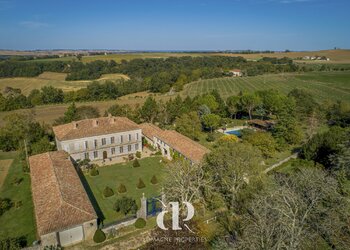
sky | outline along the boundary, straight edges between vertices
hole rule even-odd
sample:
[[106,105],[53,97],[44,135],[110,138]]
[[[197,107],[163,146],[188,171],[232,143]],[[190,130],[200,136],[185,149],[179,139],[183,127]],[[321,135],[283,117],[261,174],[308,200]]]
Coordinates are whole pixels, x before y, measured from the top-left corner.
[[248,49],[257,50],[315,50],[337,48],[350,48],[350,0],[98,0],[94,1],[90,0],[0,0],[0,49],[30,50],[35,49],[109,49],[132,50],[244,50]]

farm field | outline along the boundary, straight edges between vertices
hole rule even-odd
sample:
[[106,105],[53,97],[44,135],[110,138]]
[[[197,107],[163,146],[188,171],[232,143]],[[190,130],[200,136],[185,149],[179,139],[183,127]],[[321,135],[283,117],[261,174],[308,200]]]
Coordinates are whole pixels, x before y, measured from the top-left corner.
[[[0,218],[0,239],[8,237],[19,237],[24,236],[26,239],[29,246],[36,238],[36,234],[34,214],[30,183],[30,178],[29,174],[23,172],[18,153],[16,152],[0,152],[0,160],[13,160],[8,172],[7,176],[2,187],[0,187],[0,197],[10,198],[14,202],[22,202],[21,206],[17,208],[13,207],[8,211],[5,212]],[[21,179],[23,180],[17,185],[13,182],[14,178]]]
[[[127,163],[122,163],[98,168],[100,174],[92,177],[86,174],[85,177],[102,213],[105,218],[104,224],[125,218],[123,213],[118,213],[113,210],[113,206],[117,199],[123,197],[123,196],[130,197],[136,200],[139,208],[140,204],[140,200],[143,192],[147,198],[159,195],[164,168],[164,164],[159,162],[163,157],[147,157],[149,158],[139,159],[140,167],[134,168],[131,161]],[[104,198],[103,191],[106,186],[110,187],[114,191],[114,195],[112,197]],[[127,192],[123,194],[118,194],[117,189],[121,183],[126,186]],[[137,184],[140,177],[141,177],[146,187],[142,189],[137,189]],[[153,175],[155,175],[159,183],[155,185],[151,184],[150,181]]]
[[241,91],[246,92],[250,92],[259,90],[276,89],[286,94],[294,88],[299,88],[309,90],[315,97],[317,101],[332,100],[332,101],[341,100],[350,101],[350,72],[319,72],[315,73],[291,74],[265,75],[252,77],[230,78],[221,78],[206,80],[202,80],[191,83],[185,86],[183,94],[187,94],[193,97],[199,94],[203,94],[211,91],[217,89],[224,99],[231,95],[236,95]]
[[264,57],[274,57],[278,58],[287,57],[294,59],[299,58],[297,57],[312,56],[325,56],[331,59],[329,60],[331,61],[322,61],[302,60],[298,60],[295,62],[316,63],[350,63],[350,50],[323,50],[319,51],[309,51],[291,52],[285,53],[287,52],[283,52],[256,54],[250,54],[220,53],[214,54],[214,55],[237,56],[241,56],[249,60],[258,60]]
[[[319,72],[315,73],[266,75],[253,77],[235,78],[220,78],[208,80],[203,80],[187,84],[182,92],[178,92],[183,98],[188,95],[193,96],[200,94],[207,93],[216,88],[224,99],[229,96],[237,94],[241,91],[251,91],[269,89],[277,89],[283,93],[287,93],[294,88],[301,88],[308,89],[315,97],[319,101],[330,100],[335,101],[340,99],[345,100],[350,102],[350,72]],[[142,105],[148,96],[152,95],[157,101],[161,100],[166,101],[177,95],[155,94],[144,92],[140,92],[120,97],[115,100],[75,103],[78,106],[89,105],[97,108],[102,116],[111,105],[116,104],[122,105],[127,104],[133,107],[137,105]],[[0,127],[2,124],[4,116],[16,112],[31,111],[39,122],[51,123],[56,119],[64,114],[69,104],[57,104],[55,105],[49,105],[37,106],[31,109],[10,111],[6,112],[0,112]]]
[[[28,95],[32,89],[39,89],[44,86],[52,86],[57,88],[61,88],[63,91],[67,91],[76,90],[87,86],[93,80],[75,81],[65,81],[66,73],[45,72],[40,75],[36,77],[27,77],[5,78],[0,78],[0,90],[3,91],[5,87],[9,86],[15,88],[20,88],[23,94]],[[103,74],[100,79],[94,81],[101,81],[123,79],[129,78],[125,75],[119,74]]]

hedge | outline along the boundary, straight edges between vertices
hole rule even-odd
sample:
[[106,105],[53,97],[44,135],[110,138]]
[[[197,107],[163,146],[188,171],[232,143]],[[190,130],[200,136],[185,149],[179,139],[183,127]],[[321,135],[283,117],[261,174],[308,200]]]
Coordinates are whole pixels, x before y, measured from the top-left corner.
[[138,160],[136,158],[133,162],[133,166],[134,168],[139,167],[140,167],[140,164]]
[[153,175],[151,179],[151,183],[154,185],[158,183],[158,181],[155,175]]
[[105,188],[103,192],[104,197],[110,197],[114,195],[114,191],[109,187],[108,186],[106,187]]
[[139,229],[144,228],[146,225],[146,221],[142,218],[138,218],[135,223],[135,227]]
[[145,185],[142,179],[140,177],[139,179],[139,183],[138,181],[137,188],[140,189],[145,188]]
[[126,186],[122,184],[120,184],[118,188],[118,193],[123,193],[127,192]]
[[106,237],[105,233],[100,229],[97,229],[95,232],[95,233],[93,237],[94,242],[96,243],[100,243],[104,241],[105,241]]

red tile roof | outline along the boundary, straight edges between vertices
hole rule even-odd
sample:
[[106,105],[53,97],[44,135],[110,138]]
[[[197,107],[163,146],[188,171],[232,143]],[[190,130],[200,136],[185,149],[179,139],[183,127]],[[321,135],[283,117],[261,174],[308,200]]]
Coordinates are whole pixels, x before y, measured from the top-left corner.
[[57,139],[61,141],[64,140],[69,140],[102,135],[128,131],[139,129],[139,127],[137,124],[125,117],[101,117],[99,118],[91,119],[87,119],[66,124],[55,126],[53,128],[54,133]]
[[205,154],[210,152],[207,148],[198,143],[183,135],[173,130],[166,130],[162,133],[160,134],[155,136],[183,155],[190,160],[195,163],[200,163],[202,160]]
[[77,173],[67,153],[63,151],[54,151],[32,156],[29,158],[31,178],[31,186],[38,234],[41,236],[53,232],[55,232],[96,219],[97,216]]
[[153,137],[160,134],[164,131],[158,127],[150,123],[141,123],[143,124],[139,124],[139,125],[142,130],[142,134],[147,137],[153,140]]

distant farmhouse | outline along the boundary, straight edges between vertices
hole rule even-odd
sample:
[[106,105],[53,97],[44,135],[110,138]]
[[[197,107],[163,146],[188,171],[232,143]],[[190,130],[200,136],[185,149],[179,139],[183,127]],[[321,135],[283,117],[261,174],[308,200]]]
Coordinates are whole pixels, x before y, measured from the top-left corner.
[[57,151],[53,152],[49,152],[29,157],[31,180],[32,195],[33,199],[37,230],[42,246],[53,246],[58,245],[65,246],[72,245],[87,239],[92,239],[97,227],[97,216],[77,173],[70,159],[69,154],[63,151]]
[[239,69],[233,69],[229,71],[232,75],[234,77],[242,77],[243,75],[241,70]]

